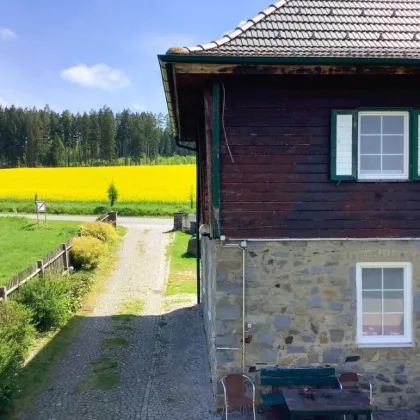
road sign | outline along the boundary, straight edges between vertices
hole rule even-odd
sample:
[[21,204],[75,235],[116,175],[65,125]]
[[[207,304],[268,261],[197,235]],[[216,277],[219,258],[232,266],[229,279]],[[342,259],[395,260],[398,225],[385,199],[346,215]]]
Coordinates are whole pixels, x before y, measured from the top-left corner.
[[36,201],[36,212],[39,213],[46,213],[46,205],[45,201]]

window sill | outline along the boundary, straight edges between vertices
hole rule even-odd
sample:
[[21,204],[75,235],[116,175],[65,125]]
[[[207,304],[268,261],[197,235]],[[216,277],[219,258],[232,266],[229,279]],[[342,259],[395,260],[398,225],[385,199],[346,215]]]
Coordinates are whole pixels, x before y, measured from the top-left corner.
[[407,343],[401,342],[403,343],[357,343],[357,347],[360,348],[410,348],[414,347],[414,343]]

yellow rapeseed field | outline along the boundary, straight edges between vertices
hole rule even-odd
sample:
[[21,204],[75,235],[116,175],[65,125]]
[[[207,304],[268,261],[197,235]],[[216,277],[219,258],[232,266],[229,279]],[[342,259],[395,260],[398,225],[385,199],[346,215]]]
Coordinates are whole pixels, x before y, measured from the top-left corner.
[[140,201],[185,203],[189,201],[191,192],[195,195],[196,182],[195,171],[195,165],[163,165],[157,166],[103,167],[57,168],[25,168],[0,170],[0,199],[33,200],[35,194],[38,194],[38,198],[53,201],[79,201],[83,202],[96,201],[100,202],[107,201],[107,188],[113,180],[118,189],[120,202],[133,202]]

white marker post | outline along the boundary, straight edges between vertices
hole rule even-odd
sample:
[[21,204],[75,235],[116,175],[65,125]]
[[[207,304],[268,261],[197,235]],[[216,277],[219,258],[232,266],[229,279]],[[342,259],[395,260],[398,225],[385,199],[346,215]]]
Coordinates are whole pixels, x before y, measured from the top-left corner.
[[38,224],[39,224],[39,213],[44,213],[45,215],[45,223],[47,220],[47,216],[46,205],[45,201],[36,201],[35,204],[36,204],[36,208]]

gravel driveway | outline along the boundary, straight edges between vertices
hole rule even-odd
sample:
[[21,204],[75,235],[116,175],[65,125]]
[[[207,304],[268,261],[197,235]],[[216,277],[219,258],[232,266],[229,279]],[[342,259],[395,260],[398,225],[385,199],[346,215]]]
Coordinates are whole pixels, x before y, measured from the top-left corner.
[[[106,290],[100,297],[95,311],[85,319],[76,339],[64,354],[53,372],[49,388],[34,404],[30,413],[25,416],[25,420],[117,420],[142,419],[147,420],[212,419],[211,408],[210,372],[207,358],[201,311],[196,305],[162,314],[163,292],[166,267],[164,255],[166,244],[169,238],[164,232],[170,229],[170,225],[151,225],[147,226],[130,226],[127,234],[124,238],[119,262]],[[122,315],[124,306],[138,305],[140,298],[144,304],[141,316],[129,317]]]

